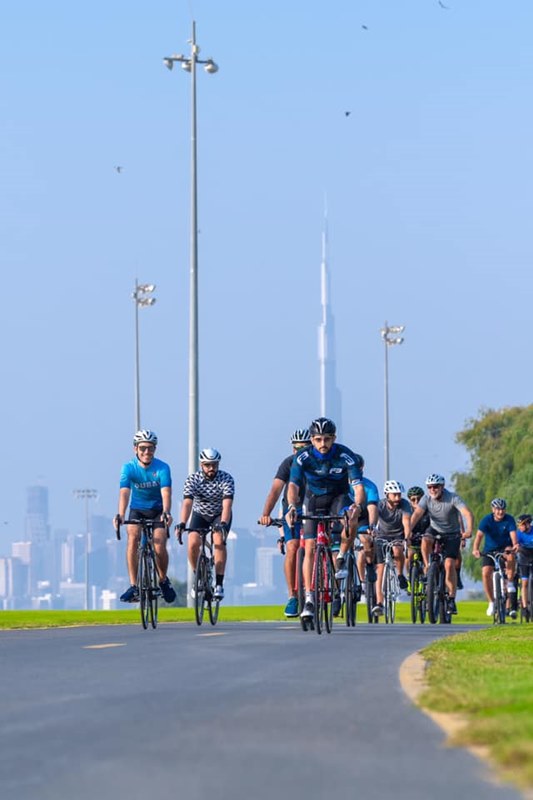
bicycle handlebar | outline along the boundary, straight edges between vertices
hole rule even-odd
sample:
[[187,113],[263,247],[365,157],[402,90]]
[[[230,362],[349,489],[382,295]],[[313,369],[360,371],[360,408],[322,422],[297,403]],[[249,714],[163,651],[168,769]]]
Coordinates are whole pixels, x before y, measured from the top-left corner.
[[[119,515],[115,515],[114,520],[117,526],[116,529],[116,536],[117,540],[121,540],[120,529],[122,525],[135,525],[153,529],[154,523],[160,520],[155,520],[145,519],[141,520],[137,519],[126,519],[121,522]],[[165,520],[164,525],[168,539],[170,536],[169,527]],[[164,517],[169,518],[166,513]]]

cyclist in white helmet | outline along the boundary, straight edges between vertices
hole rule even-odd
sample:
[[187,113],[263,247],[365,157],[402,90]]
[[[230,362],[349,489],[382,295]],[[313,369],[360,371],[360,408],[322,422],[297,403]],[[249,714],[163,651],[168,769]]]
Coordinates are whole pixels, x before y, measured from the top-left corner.
[[[311,445],[310,431],[306,428],[295,430],[291,437],[293,453],[282,461],[279,466],[264,504],[263,511],[258,523],[267,526],[272,522],[271,514],[282,493],[282,516],[284,517],[288,510],[287,493],[291,467],[294,455],[304,448]],[[297,551],[299,546],[300,532],[302,523],[298,520],[291,529],[284,518],[283,523],[283,536],[285,540],[286,555],[284,563],[284,573],[288,589],[289,598],[284,611],[286,617],[298,617],[298,601],[295,591],[295,576]],[[301,514],[301,504],[297,508],[297,512]]]
[[[396,480],[387,480],[384,485],[383,490],[384,497],[377,503],[378,517],[377,536],[391,541],[398,540],[409,540],[411,529],[410,525],[411,507],[408,501],[402,497],[404,490],[403,484]],[[376,615],[383,615],[383,599],[382,580],[384,565],[384,556],[383,547],[378,544],[374,549],[377,568],[377,579],[375,584],[376,594],[376,605],[371,611]],[[404,547],[399,545],[393,548],[393,553],[397,569],[400,588],[406,590],[409,584],[403,573],[405,561]]]
[[[176,593],[167,576],[168,564],[167,531],[172,521],[171,513],[172,490],[171,472],[168,464],[154,457],[158,441],[157,436],[153,431],[144,429],[135,433],[133,442],[135,458],[123,465],[121,472],[118,513],[114,520],[115,529],[124,521],[128,504],[130,504],[129,518],[138,520],[147,519],[155,520],[153,538],[161,591],[166,602],[171,604],[176,598]],[[138,564],[138,547],[141,525],[128,525],[127,564],[131,585],[120,597],[121,602],[138,602],[139,598],[138,588],[136,584]]]
[[[421,498],[411,518],[411,526],[415,527],[426,511],[429,513],[430,526],[422,538],[421,551],[426,572],[434,545],[434,534],[439,533],[443,538],[443,546],[445,561],[446,582],[449,599],[449,613],[458,614],[455,600],[457,585],[456,561],[459,555],[462,541],[471,537],[474,523],[473,515],[463,499],[455,493],[451,492],[445,488],[445,479],[441,474],[431,473],[425,481],[428,494]],[[466,529],[462,532],[462,518],[466,524]]]
[[187,476],[184,486],[180,522],[176,527],[177,537],[187,525],[191,530],[188,537],[188,558],[191,569],[195,571],[202,537],[194,531],[214,525],[217,529],[213,533],[216,585],[214,593],[215,599],[222,600],[224,596],[224,579],[226,560],[226,540],[231,526],[233,501],[235,488],[233,477],[228,473],[219,469],[221,456],[217,449],[207,448],[201,451],[199,458],[200,470]]

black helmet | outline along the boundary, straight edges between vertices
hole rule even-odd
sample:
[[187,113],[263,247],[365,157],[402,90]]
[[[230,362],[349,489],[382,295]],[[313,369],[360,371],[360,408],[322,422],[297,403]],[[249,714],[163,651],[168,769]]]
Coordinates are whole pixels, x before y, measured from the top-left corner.
[[527,513],[519,516],[516,520],[517,524],[528,524],[530,525],[532,521],[532,515]]
[[325,417],[321,417],[312,421],[309,427],[309,431],[311,436],[322,435],[326,434],[335,435],[336,433],[336,428],[335,423],[331,420]]
[[419,486],[414,486],[410,487],[407,492],[407,494],[408,498],[415,497],[420,498],[424,496],[424,490]]

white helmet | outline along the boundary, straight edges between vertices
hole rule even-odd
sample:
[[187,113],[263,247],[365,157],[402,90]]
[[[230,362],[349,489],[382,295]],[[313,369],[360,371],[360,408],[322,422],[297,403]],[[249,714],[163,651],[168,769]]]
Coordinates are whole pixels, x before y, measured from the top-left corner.
[[435,485],[440,485],[445,486],[445,479],[442,475],[436,474],[430,474],[425,480],[426,486]]
[[217,462],[221,461],[221,454],[215,449],[211,448],[207,448],[201,451],[199,458],[200,463]]
[[403,485],[401,482],[394,480],[389,480],[384,483],[383,494],[394,493],[398,493],[403,494],[405,490]]
[[158,441],[157,435],[152,430],[138,430],[134,436],[133,443],[135,446],[143,442],[147,442],[157,445]]

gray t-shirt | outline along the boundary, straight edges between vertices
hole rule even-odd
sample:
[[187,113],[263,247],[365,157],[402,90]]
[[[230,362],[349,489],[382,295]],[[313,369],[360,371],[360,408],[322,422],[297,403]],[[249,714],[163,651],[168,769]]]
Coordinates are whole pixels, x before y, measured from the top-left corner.
[[391,538],[404,536],[403,517],[406,514],[410,516],[412,512],[411,506],[408,501],[402,498],[398,507],[391,509],[388,505],[386,499],[382,499],[377,503],[379,517],[378,526],[379,534]]
[[459,509],[466,505],[464,501],[459,495],[444,489],[440,500],[424,495],[419,502],[418,507],[429,512],[431,527],[436,531],[443,534],[459,533],[461,530],[460,514]]

